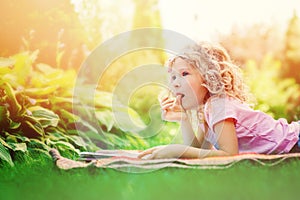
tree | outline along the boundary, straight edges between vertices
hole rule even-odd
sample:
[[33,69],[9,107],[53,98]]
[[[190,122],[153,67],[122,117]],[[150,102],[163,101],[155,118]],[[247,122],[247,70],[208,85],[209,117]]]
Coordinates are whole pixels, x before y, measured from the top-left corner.
[[53,66],[61,67],[65,68],[78,67],[84,58],[83,50],[82,47],[85,41],[85,36],[84,32],[72,5],[69,0],[53,0],[49,1],[31,0],[1,0],[0,5],[1,20],[0,43],[0,56],[8,56],[26,50],[33,51],[37,49],[40,51],[38,58],[38,62],[43,62]]
[[133,28],[155,27],[161,27],[161,20],[160,13],[158,5],[158,0],[134,0],[135,8],[133,22]]
[[120,0],[116,1],[98,0],[81,0],[74,3],[75,7],[84,30],[87,34],[87,39],[86,43],[89,50],[93,49],[98,45],[113,37],[115,35],[125,31],[130,30],[131,25],[132,21],[133,9],[133,5],[132,0]]
[[283,48],[283,39],[282,35],[279,30],[279,27],[275,24],[271,25],[267,25],[262,23],[257,23],[259,24],[254,24],[250,26],[244,27],[246,26],[240,27],[236,26],[232,28],[231,33],[227,35],[220,35],[219,38],[220,43],[227,49],[230,51],[230,54],[234,60],[241,64],[245,64],[248,59],[254,59],[258,64],[262,62],[266,54],[271,54],[278,58]]
[[292,77],[296,79],[297,83],[300,83],[300,73],[298,72],[300,68],[300,20],[298,16],[297,17],[296,12],[294,12],[294,16],[290,19],[286,33],[285,43],[284,58],[284,62],[283,75],[286,77]]
[[[119,80],[125,74],[129,72],[136,67],[141,65],[157,63],[155,64],[163,64],[165,56],[163,52],[159,50],[139,49],[139,50],[123,56],[119,58],[113,63],[108,68],[105,72],[104,76],[100,79],[100,89],[105,90],[112,91],[116,84]],[[161,27],[161,22],[160,15],[158,7],[158,0],[135,0],[131,2],[131,6],[129,3],[128,7],[132,7],[133,14],[131,19],[132,23],[131,25],[131,29],[144,28],[154,27],[157,28]],[[157,31],[153,31],[153,37],[143,38],[145,37],[130,38],[129,44],[134,43],[141,47],[148,47],[149,45],[153,45],[153,43],[159,43],[163,42],[161,35],[157,35]]]
[[[161,28],[161,18],[159,9],[158,4],[158,0],[134,0],[135,9],[134,12],[132,28],[134,29],[143,28]],[[137,43],[140,45],[144,45],[146,46],[150,44],[154,44],[158,45],[162,43],[163,41],[162,36],[157,34],[159,33],[155,30],[152,37],[144,38],[132,38],[133,42]]]

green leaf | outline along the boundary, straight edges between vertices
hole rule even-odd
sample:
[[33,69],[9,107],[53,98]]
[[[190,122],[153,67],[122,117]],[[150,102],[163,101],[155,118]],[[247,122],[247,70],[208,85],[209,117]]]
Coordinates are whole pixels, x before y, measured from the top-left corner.
[[12,148],[13,151],[19,151],[26,152],[27,151],[27,147],[26,143],[9,143]]
[[28,146],[28,151],[32,156],[32,153],[40,155],[39,156],[39,157],[43,154],[48,157],[51,158],[53,157],[49,154],[50,147],[49,146],[47,150],[39,148],[29,148]]
[[[79,129],[83,131],[91,131],[98,132],[96,128],[93,126],[99,126],[95,117],[96,116],[92,116],[93,113],[90,113],[90,111],[88,111],[91,116],[83,115],[85,116],[81,115],[79,116],[63,109],[57,112],[59,112],[61,117],[63,121],[63,125],[69,129],[75,129],[73,128]],[[85,119],[87,120],[83,120],[83,118]],[[83,108],[83,107],[84,106],[80,107]]]
[[113,146],[115,145],[109,141],[106,137],[105,135],[101,134],[101,136],[98,132],[88,131],[84,133],[81,134],[83,134],[87,137],[94,141],[97,141],[102,142],[108,145]]
[[32,64],[36,59],[39,52],[37,49],[36,51],[32,52],[22,52],[13,56],[13,57],[15,60],[14,68],[13,69],[12,73],[16,78],[16,84],[17,82],[20,86],[21,85],[25,86],[26,83],[26,79],[27,81],[29,77],[32,72]]
[[29,96],[32,97],[40,97],[47,96],[53,94],[56,90],[57,92],[57,90],[59,86],[57,85],[53,85],[55,86],[49,86],[41,88],[32,88],[26,89],[24,90],[24,94]]
[[76,71],[73,69],[65,70],[54,68],[48,65],[44,64],[37,64],[36,67],[37,70],[33,72],[33,74],[31,77],[31,82],[33,86],[37,86],[39,88],[44,88],[48,86],[52,86],[61,88],[62,90],[56,91],[56,94],[62,92],[59,96],[72,96],[72,92],[70,93],[69,89],[73,89],[76,78]]
[[59,111],[60,113],[61,118],[65,120],[65,122],[67,125],[71,123],[74,123],[80,121],[80,117],[70,112],[63,109],[62,109]]
[[[50,98],[50,102],[55,105],[59,105],[63,106],[64,109],[69,109],[69,106],[72,110],[72,105],[74,104],[78,104],[77,100],[74,99],[70,97],[62,97],[54,96]],[[67,108],[65,107],[66,105],[67,107]]]
[[14,135],[14,136],[17,140],[18,144],[20,142],[29,142],[30,140],[30,139],[24,136],[18,135]]
[[46,75],[50,76],[46,78],[52,78],[57,76],[61,74],[61,71],[46,64],[42,63],[39,63],[35,65],[36,69],[45,75]]
[[[11,68],[10,67],[2,67],[0,66],[0,75],[4,75],[4,74],[7,74],[11,72]],[[1,61],[0,61],[1,62]],[[1,64],[1,63],[0,64]]]
[[125,138],[129,141],[132,146],[137,147],[139,146],[138,139],[139,139],[141,138],[133,137],[132,137],[127,134],[125,134]]
[[34,106],[27,109],[30,111],[31,111],[33,117],[38,121],[39,121],[43,128],[45,128],[49,126],[54,126],[55,128],[58,124],[59,120],[59,116],[52,111],[39,106]]
[[129,107],[124,106],[120,105],[116,106],[113,107],[113,112],[115,121],[118,125],[121,130],[125,132],[139,132],[145,129],[146,127],[145,123],[142,120],[138,113]]
[[68,135],[79,135],[80,131],[78,130],[73,129],[69,129],[67,130],[66,130]]
[[0,131],[2,126],[4,128],[8,126],[9,122],[9,114],[7,109],[6,106],[0,106]]
[[40,149],[47,150],[47,151],[51,148],[49,147],[44,143],[41,141],[37,139],[30,139],[30,140],[27,144],[28,148],[36,149]]
[[12,69],[12,67],[15,63],[15,60],[10,58],[4,58],[0,57],[0,75],[2,75],[6,74],[11,73]]
[[77,86],[76,89],[74,96],[78,98],[75,98],[86,105],[90,105],[91,107],[100,108],[111,108],[112,106],[112,97],[113,97],[112,93],[98,90],[94,89],[94,86],[92,85],[84,85],[80,87]]
[[5,141],[1,138],[0,139],[0,143],[5,147],[12,150],[12,147]]
[[59,66],[61,66],[61,62],[62,58],[65,53],[65,51],[59,51],[58,53],[57,51],[56,60],[57,66],[61,67]]
[[83,128],[84,128],[90,131],[95,132],[96,132],[97,134],[98,130],[88,122],[84,120],[81,119],[78,123],[84,127],[80,127]]
[[10,112],[11,116],[19,116],[22,109],[22,107],[19,103],[16,98],[15,93],[12,87],[9,83],[1,81],[0,82],[0,88],[2,88],[4,89],[7,96],[7,103],[9,103],[10,107]]
[[129,141],[131,145],[135,145],[134,146],[139,148],[142,147],[148,147],[149,145],[144,139],[140,137],[135,135],[125,134],[125,138]]
[[60,149],[64,151],[67,150],[69,150],[78,154],[79,154],[79,150],[74,147],[71,143],[62,141],[52,141],[48,138],[46,141],[48,145],[50,145]]
[[95,113],[97,119],[100,123],[101,124],[105,125],[108,132],[111,130],[115,123],[114,124],[114,120],[113,115],[111,110],[107,109],[100,109],[102,110],[97,110]]
[[0,145],[0,159],[6,161],[8,163],[9,163],[10,166],[14,166],[12,159],[9,153],[8,149],[5,148],[2,144],[1,142]]
[[2,68],[11,67],[15,64],[15,60],[11,58],[6,58],[0,57],[0,73],[2,69]]
[[33,117],[32,117],[25,115],[24,117],[23,115],[22,128],[24,136],[31,138],[36,138],[42,136],[44,136],[44,130],[40,122],[38,121]]
[[114,134],[109,133],[105,133],[106,138],[110,141],[115,145],[116,145],[120,147],[128,146],[131,144],[126,140],[125,140],[118,136]]
[[103,107],[107,108],[111,108],[112,106],[112,93],[107,92],[103,91],[95,90],[94,95],[95,99],[94,104],[95,102],[95,107],[101,108]]
[[[82,138],[87,145],[87,147],[86,145],[87,151],[95,151],[100,149],[100,148],[96,146],[96,145],[89,136],[90,135],[86,132],[83,132],[79,130],[67,130],[69,135],[72,136],[78,135],[81,139]],[[98,133],[97,135],[99,136]]]
[[18,129],[21,125],[21,122],[15,122],[11,120],[10,121],[9,129],[14,130],[14,129]]
[[6,140],[7,144],[12,143],[18,143],[18,138],[15,136],[17,135],[13,135],[6,132],[7,133]]
[[50,135],[45,136],[50,139],[52,140],[50,141],[68,141],[68,139],[67,135],[66,135],[62,133],[56,132],[51,132],[53,133],[46,133]]
[[72,136],[68,136],[69,141],[73,142],[76,146],[81,147],[85,149],[86,149],[87,145],[88,147],[87,143],[83,140],[84,139],[78,136],[70,135]]

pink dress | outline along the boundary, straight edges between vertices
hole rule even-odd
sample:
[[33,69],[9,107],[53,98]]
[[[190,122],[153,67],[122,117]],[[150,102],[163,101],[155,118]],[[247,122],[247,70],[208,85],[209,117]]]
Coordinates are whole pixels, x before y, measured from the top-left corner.
[[216,133],[213,132],[213,128],[216,123],[229,118],[233,118],[235,122],[236,134],[237,134],[239,150],[240,153],[250,152],[254,153],[275,154],[288,153],[297,142],[299,138],[300,126],[298,122],[294,122],[288,123],[286,119],[280,119],[276,120],[270,116],[263,112],[254,110],[247,105],[233,98],[211,98],[206,102],[204,109],[205,118],[208,124],[208,132],[205,139],[217,146],[217,141],[218,137]]

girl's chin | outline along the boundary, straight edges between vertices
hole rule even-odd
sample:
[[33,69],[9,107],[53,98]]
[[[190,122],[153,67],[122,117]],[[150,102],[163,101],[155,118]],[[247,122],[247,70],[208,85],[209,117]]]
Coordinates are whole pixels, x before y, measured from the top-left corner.
[[186,104],[183,103],[182,105],[185,110],[191,110],[199,108],[198,107],[198,105],[194,105]]

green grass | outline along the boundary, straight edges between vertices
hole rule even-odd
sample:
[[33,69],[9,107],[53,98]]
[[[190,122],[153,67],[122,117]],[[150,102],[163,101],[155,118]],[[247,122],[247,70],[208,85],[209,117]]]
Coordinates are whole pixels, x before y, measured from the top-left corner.
[[50,158],[36,156],[35,158],[20,157],[13,168],[3,164],[0,170],[0,199],[61,199],[65,200],[70,199],[115,199],[119,200],[124,199],[158,200],[169,199],[244,199],[273,199],[298,199],[298,194],[300,183],[300,160],[295,160],[271,167],[262,166],[247,162],[243,162],[227,169],[212,169],[208,170],[165,168],[151,172],[138,174],[122,172],[114,169],[99,169],[95,168],[77,169],[66,171],[58,169]]

